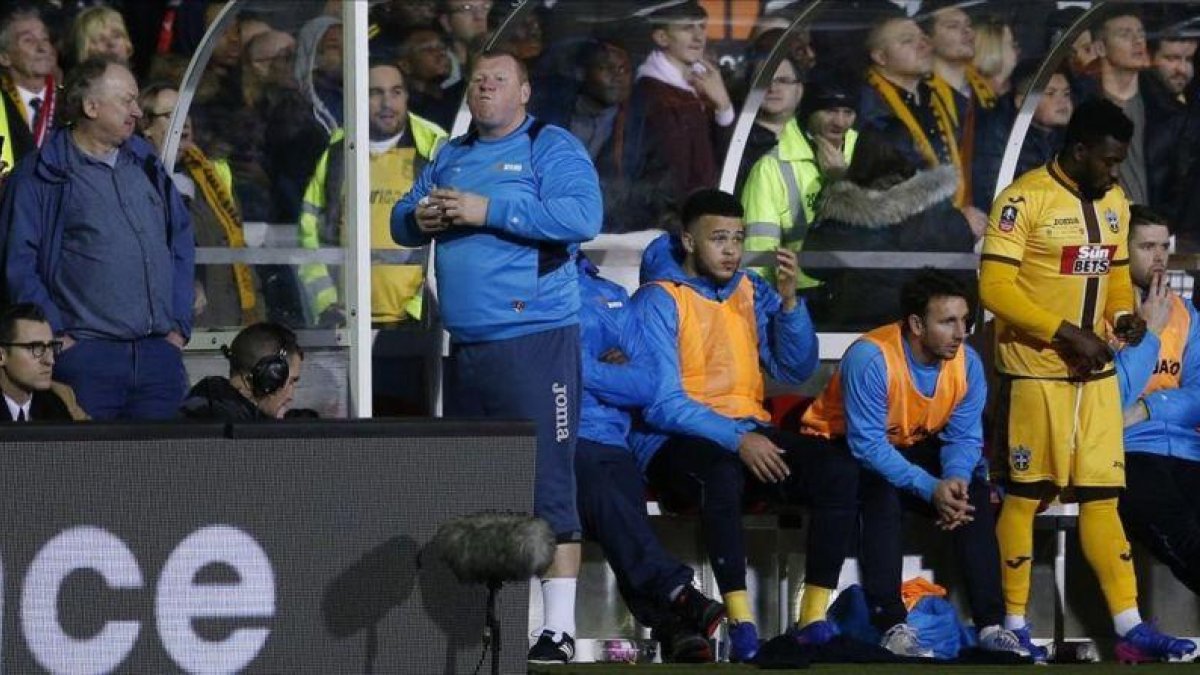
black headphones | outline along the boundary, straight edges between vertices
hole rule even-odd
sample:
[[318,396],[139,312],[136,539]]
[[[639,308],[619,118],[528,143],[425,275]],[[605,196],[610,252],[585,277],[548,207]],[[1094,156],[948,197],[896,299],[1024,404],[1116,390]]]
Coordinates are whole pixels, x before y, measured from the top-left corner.
[[[275,353],[260,358],[249,371],[246,379],[255,398],[261,399],[279,390],[288,382],[290,375],[290,369],[288,363],[288,345],[286,340],[281,339],[278,349]],[[220,350],[227,359],[233,360],[233,353],[228,345],[223,345]]]
[[254,396],[258,398],[263,398],[279,390],[288,382],[290,371],[287,359],[288,353],[285,346],[281,346],[277,353],[263,357],[250,370],[249,382]]

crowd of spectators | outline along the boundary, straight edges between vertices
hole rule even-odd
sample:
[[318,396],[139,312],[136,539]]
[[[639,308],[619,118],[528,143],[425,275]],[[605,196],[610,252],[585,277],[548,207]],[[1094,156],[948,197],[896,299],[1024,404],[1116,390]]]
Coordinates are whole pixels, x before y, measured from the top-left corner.
[[[1054,10],[1048,4],[854,1],[816,15],[814,23],[790,34],[785,56],[763,86],[761,106],[741,155],[735,191],[750,213],[749,251],[766,251],[779,241],[799,251],[819,220],[824,186],[842,176],[853,155],[857,132],[869,130],[901,150],[916,171],[951,164],[958,182],[951,202],[980,237],[1012,123],[1047,49],[1083,10]],[[696,188],[717,186],[737,112],[750,93],[753,78],[803,3],[765,2],[746,31],[707,15],[712,3],[685,2],[647,8],[631,2],[601,3],[576,0],[535,7],[497,37],[525,63],[534,82],[530,113],[579,136],[596,165],[605,199],[605,233],[674,229],[681,199]],[[295,3],[250,3],[218,37],[191,106],[174,176],[196,221],[198,246],[244,246],[244,222],[297,224],[311,205],[304,196],[321,176],[343,124],[341,4],[307,0]],[[1017,175],[1049,159],[1075,103],[1098,95],[1117,102],[1136,123],[1130,158],[1122,167],[1122,184],[1135,202],[1147,204],[1182,223],[1200,206],[1192,189],[1197,126],[1191,94],[1195,47],[1184,11],[1150,7],[1109,12],[1084,31],[1044,89],[1018,164]],[[0,36],[4,91],[3,155],[10,170],[62,123],[62,78],[80,63],[100,54],[129,65],[143,94],[139,132],[152,139],[165,132],[185,64],[225,3],[215,0],[157,2],[28,0],[6,7]],[[449,133],[460,109],[471,55],[492,39],[510,9],[504,2],[379,0],[370,6],[372,59],[398,64],[408,113]],[[228,265],[196,273],[196,325],[201,328],[232,327],[267,318],[293,327],[336,325],[341,319],[328,301],[299,267]],[[798,282],[805,292],[828,297],[816,276],[837,272],[803,268]],[[303,246],[341,244],[332,227],[319,238],[298,234]],[[1184,226],[1177,235],[1181,248],[1200,243],[1200,234]],[[817,311],[818,326],[833,330],[853,328]],[[852,237],[839,239],[839,247],[871,246]],[[337,286],[338,268],[320,278]],[[341,208],[330,198],[328,209],[336,217]]]

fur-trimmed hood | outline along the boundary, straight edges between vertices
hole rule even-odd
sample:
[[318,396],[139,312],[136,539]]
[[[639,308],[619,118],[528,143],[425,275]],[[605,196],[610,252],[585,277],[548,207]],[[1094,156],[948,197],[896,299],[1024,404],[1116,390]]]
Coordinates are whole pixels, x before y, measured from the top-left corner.
[[910,178],[884,191],[865,188],[847,180],[839,180],[827,186],[818,210],[820,219],[842,222],[852,226],[873,229],[887,228],[899,224],[941,202],[954,196],[958,186],[957,170],[952,165],[943,165],[933,169],[920,171]]

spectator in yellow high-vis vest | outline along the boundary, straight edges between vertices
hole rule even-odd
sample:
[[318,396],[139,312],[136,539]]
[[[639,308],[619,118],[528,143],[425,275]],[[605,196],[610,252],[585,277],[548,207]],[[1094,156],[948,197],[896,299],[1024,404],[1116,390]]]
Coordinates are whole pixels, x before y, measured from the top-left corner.
[[[779,135],[778,145],[758,161],[751,170],[741,194],[747,225],[745,248],[746,252],[768,252],[783,246],[798,253],[802,247],[804,238],[815,219],[817,201],[825,184],[845,174],[857,140],[857,133],[852,127],[856,117],[856,102],[849,93],[837,85],[813,83],[801,101],[798,118],[790,118]],[[803,272],[796,277],[800,289],[816,286],[819,282]],[[752,268],[769,279],[774,279],[774,269]]]
[[[403,75],[398,66],[389,62],[372,62],[369,70],[370,180],[370,205],[371,248],[376,249],[400,249],[390,235],[390,216],[393,205],[411,188],[414,178],[446,139],[447,133],[436,125],[408,112],[408,95]],[[330,147],[320,159],[305,193],[300,220],[299,239],[302,248],[343,245],[344,184],[341,157],[344,135],[340,128],[332,135]],[[371,272],[371,318],[375,325],[391,325],[420,317],[423,274],[422,264],[406,265],[373,265]],[[315,263],[300,267],[312,320],[324,324],[340,324],[343,314],[336,283],[325,264]]]

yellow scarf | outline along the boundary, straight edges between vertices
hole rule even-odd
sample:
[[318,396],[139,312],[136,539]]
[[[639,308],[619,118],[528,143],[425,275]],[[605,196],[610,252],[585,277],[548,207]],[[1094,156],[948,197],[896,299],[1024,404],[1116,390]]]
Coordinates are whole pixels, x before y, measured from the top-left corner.
[[19,93],[15,83],[7,72],[0,73],[0,89],[11,99],[18,110],[23,120],[28,117],[28,111],[22,98]]
[[974,92],[981,107],[986,110],[992,109],[996,105],[998,98],[988,82],[978,71],[974,65],[969,65],[966,71],[967,82],[971,87]]
[[[38,117],[30,120],[28,124],[36,147],[40,147],[42,143],[52,129],[54,124],[57,104],[57,85],[52,76],[47,76],[44,81],[44,89],[46,93],[42,101],[42,106]],[[14,103],[20,113],[22,120],[30,116],[30,112],[18,90],[17,86],[8,73],[2,73],[0,77],[0,88]]]
[[[980,108],[987,110],[994,108],[997,102],[997,97],[988,83],[973,65],[966,68],[966,81],[974,94]],[[951,87],[942,77],[934,75],[928,82],[931,88],[945,101],[954,101],[954,96]],[[949,110],[952,122],[957,129],[960,123],[957,117],[957,106],[950,105]]]
[[[871,68],[867,75],[867,82],[881,97],[895,116],[905,127],[913,139],[919,153],[923,156],[930,167],[936,167],[940,162],[927,135],[921,125],[901,98],[898,87],[885,79],[875,68]],[[958,172],[960,179],[953,203],[959,207],[966,205],[968,201],[964,171],[957,141],[954,132],[952,98],[950,104],[932,88],[931,105],[939,132],[950,153],[951,162]]]
[[[218,179],[208,158],[195,145],[181,150],[180,158],[184,167],[203,195],[223,229],[229,242],[230,248],[245,248],[245,241],[239,214],[231,196]],[[255,315],[256,297],[254,280],[248,265],[241,263],[233,263],[233,270],[243,316],[243,325],[249,325],[257,320]]]

